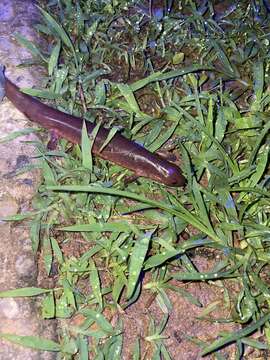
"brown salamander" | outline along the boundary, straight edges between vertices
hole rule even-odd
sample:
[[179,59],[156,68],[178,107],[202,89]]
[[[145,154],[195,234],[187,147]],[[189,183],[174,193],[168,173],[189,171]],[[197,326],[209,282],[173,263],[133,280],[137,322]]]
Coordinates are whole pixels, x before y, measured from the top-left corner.
[[[155,181],[169,186],[178,187],[183,186],[185,181],[180,168],[156,154],[150,152],[140,145],[133,141],[128,140],[122,135],[117,133],[101,152],[100,150],[110,131],[100,126],[100,128],[94,142],[92,150],[94,154],[104,159],[111,161],[116,164],[133,171],[135,175],[149,178]],[[19,110],[31,120],[39,124],[43,127],[54,131],[57,135],[77,144],[81,142],[81,132],[83,124],[83,119],[65,113],[50,107],[42,103],[33,97],[21,92],[18,87],[6,78],[4,74],[4,67],[0,67],[0,98],[6,96],[14,105]],[[96,125],[86,122],[87,130],[90,135]]]

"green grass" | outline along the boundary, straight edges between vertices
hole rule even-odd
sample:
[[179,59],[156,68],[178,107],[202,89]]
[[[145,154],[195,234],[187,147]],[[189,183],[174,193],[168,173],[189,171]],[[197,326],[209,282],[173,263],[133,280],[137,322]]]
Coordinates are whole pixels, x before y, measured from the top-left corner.
[[[78,326],[59,328],[59,343],[32,337],[24,337],[2,334],[2,338],[34,348],[59,352],[61,358],[88,359],[88,342],[90,338],[92,359],[120,359],[124,337],[122,319],[113,327],[103,314],[105,309],[115,312],[130,306],[138,300],[141,291],[151,291],[165,316],[158,325],[154,319],[149,318],[149,334],[142,340],[150,345],[153,359],[170,359],[164,333],[172,307],[167,291],[173,290],[197,306],[202,306],[197,298],[171,283],[172,278],[179,281],[221,281],[225,289],[228,280],[238,285],[239,292],[230,297],[224,292],[224,305],[233,310],[227,322],[244,325],[237,333],[223,333],[210,345],[196,340],[204,355],[214,352],[217,359],[222,359],[219,349],[231,343],[236,343],[239,360],[247,345],[259,349],[269,349],[269,239],[270,233],[269,208],[269,75],[269,16],[263,3],[257,10],[245,1],[224,18],[210,17],[211,5],[203,14],[193,1],[186,1],[182,12],[176,8],[158,22],[155,16],[127,9],[140,1],[78,1],[76,6],[70,1],[53,1],[42,10],[43,22],[36,29],[48,37],[50,48],[45,52],[17,34],[17,40],[31,51],[33,57],[27,64],[41,63],[49,72],[44,80],[45,89],[32,89],[27,92],[45,99],[54,99],[57,108],[83,117],[88,121],[103,122],[112,127],[111,137],[119,127],[127,137],[140,142],[154,152],[169,143],[181,157],[183,170],[188,182],[185,189],[170,189],[142,178],[127,185],[123,182],[130,172],[112,164],[89,155],[93,142],[83,131],[81,146],[71,146],[63,139],[57,151],[48,151],[43,144],[36,144],[38,157],[44,180],[33,202],[33,212],[14,216],[6,220],[29,220],[33,251],[41,249],[47,274],[57,262],[59,276],[56,289],[17,289],[0,293],[0,297],[43,295],[42,314],[45,319],[67,319],[81,313],[86,320]],[[198,272],[191,255],[198,248],[211,249],[221,257],[209,272]],[[80,233],[87,249],[77,257],[64,255],[63,245],[75,241],[73,233]],[[134,344],[134,359],[143,358],[140,340]],[[178,242],[178,238],[188,225],[191,230],[189,240]],[[263,343],[250,337],[256,330],[263,330],[265,338]],[[212,315],[211,305],[202,312],[202,318]],[[142,106],[149,96],[154,99],[143,112]],[[142,283],[142,275],[148,273],[150,281]],[[231,87],[229,80],[239,85],[238,89]],[[119,66],[122,70],[123,79],[119,77]]]

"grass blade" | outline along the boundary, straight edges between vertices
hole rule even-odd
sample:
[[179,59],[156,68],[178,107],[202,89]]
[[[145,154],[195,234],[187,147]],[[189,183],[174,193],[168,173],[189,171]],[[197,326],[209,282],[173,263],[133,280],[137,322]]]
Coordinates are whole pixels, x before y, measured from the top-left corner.
[[85,121],[83,121],[82,133],[81,138],[82,160],[82,165],[91,172],[92,172],[92,168],[93,164],[92,156],[91,152],[93,144],[93,141],[90,141],[87,130]]
[[116,222],[114,223],[103,223],[97,224],[99,223],[89,224],[83,224],[73,225],[61,228],[60,230],[64,231],[81,232],[120,232],[128,232],[132,231],[130,225],[126,222]]
[[270,314],[268,312],[268,314],[264,316],[254,323],[246,327],[245,328],[223,338],[219,339],[215,341],[210,345],[204,348],[204,349],[201,354],[201,356],[204,356],[224,346],[233,342],[236,342],[247,336],[251,334],[257,330],[267,322],[270,318]]
[[34,57],[39,57],[45,62],[47,62],[47,60],[43,55],[39,49],[37,48],[35,44],[34,44],[23,36],[18,33],[15,33],[14,35],[16,40],[24,47],[27,48]]
[[187,67],[180,70],[174,70],[163,73],[164,72],[156,72],[141,80],[139,80],[130,85],[130,87],[132,91],[136,91],[140,89],[153,82],[171,79],[174,78],[185,75],[189,73],[194,72],[205,70],[209,70],[212,68],[208,66],[197,65],[193,65]]
[[114,189],[107,188],[98,186],[67,186],[46,186],[47,190],[59,191],[78,192],[91,192],[96,193],[109,194],[113,196],[118,196],[125,197],[153,206],[153,207],[162,209],[173,215],[177,216],[187,222],[191,224],[202,232],[208,235],[209,237],[214,239],[219,242],[219,237],[198,220],[198,217],[194,215],[189,211],[187,210],[179,203],[176,211],[172,206],[150,199],[144,197],[131,192]]
[[10,334],[0,333],[0,338],[7,340],[15,344],[31,348],[37,350],[39,350],[57,352],[61,351],[61,345],[51,340],[38,337],[34,336],[22,336]]
[[52,75],[54,70],[57,66],[60,52],[61,47],[61,43],[59,40],[53,49],[48,63],[48,73],[50,77]]
[[141,237],[142,238],[137,240],[134,246],[130,260],[129,269],[129,274],[127,288],[127,292],[126,297],[129,299],[133,294],[136,287],[137,283],[138,280],[143,267],[144,260],[148,250],[149,245],[153,232],[149,232],[145,234]]
[[0,298],[17,297],[29,297],[41,295],[52,291],[51,289],[47,289],[32,287],[24,287],[26,288],[22,288],[11,290],[1,291],[0,294]]
[[68,35],[62,26],[58,24],[56,20],[47,12],[43,9],[41,7],[37,6],[37,7],[40,11],[42,14],[44,18],[50,26],[55,32],[67,47],[72,51],[76,67],[78,68],[78,62],[75,50],[73,45]]

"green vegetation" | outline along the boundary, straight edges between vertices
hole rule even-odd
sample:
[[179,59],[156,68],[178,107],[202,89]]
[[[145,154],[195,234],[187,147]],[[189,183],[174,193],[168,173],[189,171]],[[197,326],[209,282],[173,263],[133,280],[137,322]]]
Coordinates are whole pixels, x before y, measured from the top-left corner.
[[[247,345],[263,351],[270,347],[269,274],[270,205],[269,200],[269,134],[270,122],[269,65],[270,17],[266,2],[241,1],[235,8],[216,10],[210,2],[199,7],[192,1],[176,1],[170,9],[153,7],[150,12],[146,1],[87,1],[55,0],[42,7],[43,22],[36,29],[48,39],[48,49],[41,49],[17,34],[17,40],[31,51],[33,58],[23,65],[43,64],[48,72],[43,89],[26,90],[33,95],[52,100],[57,108],[109,126],[122,131],[125,136],[141,143],[153,152],[169,145],[181,159],[181,166],[187,179],[186,189],[170,189],[142,178],[126,184],[125,180],[130,172],[106,161],[88,156],[93,142],[84,131],[81,146],[73,146],[61,139],[58,151],[50,151],[43,145],[37,142],[38,157],[44,180],[33,202],[33,213],[19,214],[6,220],[29,220],[34,252],[40,248],[47,274],[58,268],[58,279],[54,289],[27,288],[1,293],[0,297],[11,296],[37,296],[43,294],[42,314],[45,319],[66,319],[80,315],[84,319],[79,325],[59,323],[60,342],[2,334],[6,339],[39,349],[59,352],[59,358],[85,360],[90,349],[92,359],[120,359],[125,334],[120,313],[136,302],[143,292],[151,292],[165,316],[158,325],[149,315],[149,335],[134,344],[134,359],[143,359],[142,343],[147,341],[152,359],[171,359],[164,335],[172,307],[167,290],[176,292],[197,306],[202,306],[198,299],[176,285],[176,281],[218,281],[225,289],[228,285],[235,290],[224,291],[224,307],[233,311],[225,321],[243,325],[237,333],[224,333],[211,344],[199,342],[203,356],[213,351],[217,359],[224,359],[218,349],[234,342],[237,348],[237,358],[241,357]],[[216,264],[207,272],[200,272],[192,260],[198,248],[204,248],[216,257]],[[249,336],[259,329],[265,331],[264,343]],[[105,315],[107,310],[111,315],[120,314],[113,326]],[[189,234],[188,240],[178,241],[184,230]],[[212,307],[201,318],[211,320]],[[67,246],[74,246],[77,255],[68,253]],[[82,247],[76,245],[80,232]]]

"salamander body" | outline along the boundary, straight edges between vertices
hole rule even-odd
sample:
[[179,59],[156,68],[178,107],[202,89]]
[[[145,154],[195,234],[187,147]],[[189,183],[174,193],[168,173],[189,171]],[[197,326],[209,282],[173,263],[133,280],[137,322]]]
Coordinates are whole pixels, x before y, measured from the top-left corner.
[[[122,135],[117,133],[105,147],[101,152],[100,149],[110,132],[106,128],[100,127],[92,148],[93,153],[98,156],[133,171],[135,175],[149,178],[155,181],[169,186],[178,187],[183,186],[185,181],[180,168],[156,154],[150,152],[142,146],[133,141],[127,139]],[[6,78],[4,74],[4,68],[0,67],[0,98],[6,96],[14,105],[19,110],[28,118],[32,121],[37,123],[43,127],[53,131],[59,136],[65,138],[71,142],[76,144],[81,142],[81,133],[84,119],[73,116],[52,108],[29,95],[22,93],[19,88]],[[91,134],[96,125],[88,122],[86,122],[88,134]]]

